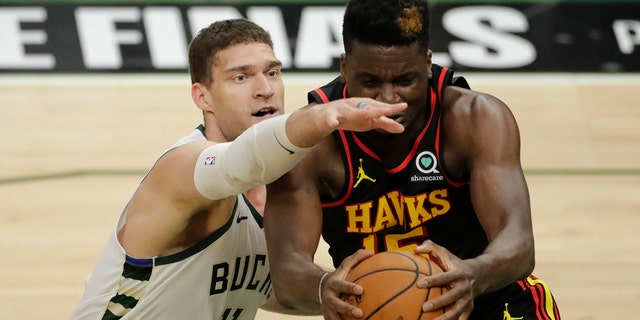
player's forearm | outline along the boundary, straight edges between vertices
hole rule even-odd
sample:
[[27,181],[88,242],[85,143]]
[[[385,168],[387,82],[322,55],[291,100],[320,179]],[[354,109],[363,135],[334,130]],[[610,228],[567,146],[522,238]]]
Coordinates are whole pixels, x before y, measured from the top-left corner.
[[331,108],[331,106],[323,105],[310,105],[293,112],[289,118],[286,129],[287,135],[291,142],[298,147],[305,148],[311,147],[332,133],[337,128],[328,126],[326,121],[327,115],[327,108]]
[[322,227],[322,214],[315,181],[306,175],[316,164],[307,157],[297,167],[273,183],[267,186],[267,203],[264,216],[264,226],[268,249],[270,270],[276,296],[281,305],[289,308],[303,310],[307,312],[320,312],[318,297],[318,282],[324,272],[320,266],[316,265],[313,261],[321,237]]
[[274,292],[280,304],[288,308],[301,310],[311,314],[320,314],[320,307],[318,291],[319,282],[325,271],[309,260],[294,253],[277,260],[282,263],[271,263],[271,273],[274,286]]
[[319,315],[322,313],[318,310],[317,312],[312,312],[299,309],[295,309],[286,307],[279,303],[275,295],[272,295],[265,304],[261,306],[261,309],[271,312],[290,315],[307,316]]
[[467,261],[473,264],[475,268],[478,272],[475,279],[476,292],[480,294],[497,290],[502,288],[513,282],[526,277],[532,273],[535,263],[533,238],[521,235],[517,236],[507,236],[508,231],[504,231],[490,243],[483,254],[473,259]]
[[286,132],[286,124],[290,115],[279,116],[279,117],[263,121],[249,128],[232,142],[216,144],[203,150],[197,160],[194,172],[194,184],[201,195],[211,199],[219,199],[244,192],[255,186],[270,183],[294,167],[310,149],[298,147],[290,141]]

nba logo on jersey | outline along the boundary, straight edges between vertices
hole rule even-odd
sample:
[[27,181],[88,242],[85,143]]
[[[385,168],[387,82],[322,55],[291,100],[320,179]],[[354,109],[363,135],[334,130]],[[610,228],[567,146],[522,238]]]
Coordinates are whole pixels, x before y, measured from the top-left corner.
[[216,157],[214,156],[209,156],[207,157],[206,157],[204,165],[214,165],[216,160]]

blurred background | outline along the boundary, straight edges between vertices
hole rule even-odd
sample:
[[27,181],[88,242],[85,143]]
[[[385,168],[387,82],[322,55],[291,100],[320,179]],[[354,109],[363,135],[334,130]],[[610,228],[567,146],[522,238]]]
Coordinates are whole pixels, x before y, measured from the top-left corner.
[[[191,101],[187,59],[187,44],[200,29],[216,20],[243,17],[258,23],[271,33],[277,55],[283,62],[287,112],[306,104],[306,92],[327,82],[338,74],[338,57],[342,52],[341,23],[346,1],[316,0],[141,1],[73,0],[26,1],[0,0],[0,256],[0,312],[2,319],[66,319],[82,295],[84,281],[101,252],[119,214],[145,172],[166,148],[200,123],[201,115]],[[556,297],[563,319],[634,319],[640,312],[640,256],[640,35],[640,0],[510,0],[496,1],[432,0],[431,43],[435,63],[450,67],[467,79],[473,89],[493,94],[510,106],[519,124],[522,142],[522,160],[531,194],[537,261],[535,275],[547,282]],[[258,319],[316,319],[321,318],[283,316],[260,311]],[[320,264],[331,266],[323,243],[315,257]]]

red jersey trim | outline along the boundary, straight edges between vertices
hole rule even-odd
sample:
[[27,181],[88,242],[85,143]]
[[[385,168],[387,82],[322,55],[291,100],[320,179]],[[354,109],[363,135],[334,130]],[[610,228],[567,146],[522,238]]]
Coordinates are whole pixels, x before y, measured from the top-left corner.
[[[436,155],[438,159],[441,163],[444,163],[441,154],[440,145],[441,136],[442,114],[439,118],[437,125],[435,137],[435,147]],[[437,95],[438,99],[440,105],[442,105],[443,95],[442,96],[445,77],[449,69],[443,66],[438,82],[438,90],[437,94],[432,91],[432,97]],[[452,180],[444,171],[444,166],[443,168],[443,175],[447,182],[453,187],[458,188],[463,186],[469,184],[469,182],[457,182]]]
[[[403,170],[411,161],[416,153],[419,146],[423,138],[427,131],[430,126],[434,116],[436,106],[436,102],[435,95],[432,88],[430,88],[431,92],[431,111],[427,122],[418,136],[415,141],[410,151],[402,162],[398,166],[389,169],[385,168],[384,170],[388,173],[393,174],[397,173]],[[370,149],[356,136],[354,132],[351,132],[352,137],[360,149],[367,154],[380,162],[381,158],[377,154]]]
[[536,315],[536,319],[543,320],[561,320],[560,314],[554,299],[545,283],[537,278],[533,275],[517,282],[523,290],[530,291],[532,299],[535,303]]
[[318,95],[321,100],[325,103],[329,102],[329,100],[325,93],[324,92],[321,88],[318,88],[314,90]]
[[343,197],[335,201],[327,203],[322,203],[320,208],[325,208],[342,205],[350,196],[353,189],[352,186],[354,182],[354,176],[352,166],[351,156],[351,152],[344,130],[338,130],[342,143],[344,147],[345,155],[347,161],[349,178],[348,176],[348,184],[346,188],[346,192],[344,193]]
[[[447,67],[443,67],[441,71],[440,77],[438,81],[438,93],[442,93],[446,75],[449,69]],[[443,97],[439,95],[439,102],[441,105]]]

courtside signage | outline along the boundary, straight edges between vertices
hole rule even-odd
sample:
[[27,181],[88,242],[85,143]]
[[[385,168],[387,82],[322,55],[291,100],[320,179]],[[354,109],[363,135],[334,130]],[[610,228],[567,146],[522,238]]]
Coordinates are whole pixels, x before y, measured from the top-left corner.
[[[343,51],[341,40],[341,23],[344,7],[339,5],[300,4],[258,5],[228,4],[204,5],[200,2],[167,5],[163,3],[155,4],[84,5],[75,3],[34,5],[0,5],[0,73],[55,72],[77,73],[92,72],[126,73],[139,72],[187,72],[187,45],[198,30],[216,20],[244,17],[268,29],[274,39],[275,51],[287,71],[338,71],[338,57]],[[508,72],[530,71],[551,72],[640,72],[640,2],[557,2],[547,3],[518,1],[511,4],[476,4],[470,3],[433,3],[432,46],[435,62],[461,71]]]

